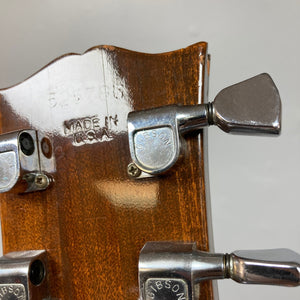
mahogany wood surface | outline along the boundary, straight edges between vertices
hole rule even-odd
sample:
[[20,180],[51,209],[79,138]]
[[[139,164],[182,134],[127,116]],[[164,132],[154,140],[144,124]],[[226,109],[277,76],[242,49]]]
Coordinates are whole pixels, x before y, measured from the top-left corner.
[[[127,165],[131,162],[126,129],[127,113],[132,111],[176,103],[195,104],[205,101],[204,80],[207,69],[207,43],[198,43],[187,48],[163,54],[144,54],[109,46],[94,47],[82,55],[73,54],[61,57],[22,83],[10,88],[0,90],[1,106],[1,133],[23,129],[33,128],[46,133],[52,141],[56,163],[53,186],[45,191],[19,195],[10,193],[0,195],[3,242],[4,252],[34,249],[46,249],[48,254],[50,294],[53,299],[120,299],[129,300],[138,298],[138,255],[145,242],[159,240],[197,241],[200,250],[209,250],[207,208],[207,192],[205,188],[204,174],[203,133],[187,138],[184,155],[171,172],[161,176],[137,180],[127,176]],[[213,300],[213,292],[211,282],[203,282],[201,286],[201,300]]]

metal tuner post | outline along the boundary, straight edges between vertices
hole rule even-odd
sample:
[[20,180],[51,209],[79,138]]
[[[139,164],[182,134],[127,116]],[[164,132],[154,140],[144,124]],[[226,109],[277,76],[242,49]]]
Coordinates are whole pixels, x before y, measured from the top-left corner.
[[179,299],[190,300],[199,299],[199,287],[198,283],[204,280],[209,280],[230,278],[239,283],[252,284],[277,285],[294,287],[300,285],[300,255],[288,249],[259,250],[243,251],[236,251],[230,254],[217,254],[200,251],[196,249],[196,243],[162,242],[147,242],[140,253],[139,264],[139,276],[140,300],[170,300]]
[[183,135],[210,125],[216,125],[224,131],[231,133],[262,134],[279,134],[281,127],[281,100],[277,89],[273,81],[269,75],[264,73],[224,89],[218,94],[212,103],[208,103],[190,106],[183,106],[177,105],[167,106],[129,113],[128,118],[128,132],[130,152],[132,160],[138,169],[146,173],[154,175],[167,171],[175,164],[179,157],[182,146],[181,140]]

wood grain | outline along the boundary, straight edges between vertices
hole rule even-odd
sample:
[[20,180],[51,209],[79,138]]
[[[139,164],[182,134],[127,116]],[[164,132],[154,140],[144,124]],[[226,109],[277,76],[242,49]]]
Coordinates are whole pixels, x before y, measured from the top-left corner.
[[[127,177],[127,165],[131,162],[126,131],[127,112],[176,103],[191,104],[203,102],[205,97],[204,82],[207,69],[207,43],[198,43],[187,48],[163,54],[144,54],[108,46],[94,47],[83,55],[69,55],[58,59],[24,82],[11,88],[0,90],[1,102],[1,133],[27,128],[32,128],[46,132],[53,142],[56,164],[55,181],[52,187],[46,191],[22,195],[2,194],[0,200],[4,252],[34,249],[46,249],[48,254],[50,291],[52,298],[65,299],[120,299],[129,300],[138,298],[138,260],[139,252],[146,241],[163,240],[196,241],[200,250],[209,250],[207,207],[207,194],[204,176],[204,143],[203,134],[187,137],[184,155],[172,171],[165,175],[148,179],[138,180]],[[212,300],[213,296],[211,283],[205,281],[201,286],[201,300]],[[89,125],[94,122],[93,129],[88,133]]]

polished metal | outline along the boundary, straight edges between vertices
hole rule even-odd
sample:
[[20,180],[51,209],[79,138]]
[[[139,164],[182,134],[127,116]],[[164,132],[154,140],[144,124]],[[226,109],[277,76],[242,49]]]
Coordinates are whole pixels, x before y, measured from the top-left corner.
[[55,163],[50,140],[41,133],[34,130],[23,130],[0,135],[0,193],[10,191],[19,193],[26,192],[30,192],[47,189],[51,181],[50,174],[55,171]]
[[238,133],[261,134],[279,134],[281,127],[281,102],[278,90],[269,74],[264,73],[224,89],[216,96],[212,105],[212,123],[216,125],[226,132]]
[[288,249],[271,249],[269,250],[236,251],[229,255],[227,262],[228,263],[227,267],[228,277],[240,283],[255,284],[282,285],[280,286],[300,286],[300,255],[295,252]]
[[182,279],[176,278],[171,278],[167,279],[163,278],[149,278],[145,283],[144,289],[145,291],[145,298],[141,298],[146,300],[159,299],[167,300],[182,299],[189,299],[189,287],[186,281]]
[[236,251],[230,254],[215,254],[197,250],[196,243],[164,242],[147,242],[140,253],[139,264],[139,276],[140,300],[163,300],[180,299],[191,300],[198,299],[199,295],[199,287],[198,283],[204,280],[210,280],[230,278],[240,283],[255,284],[262,284],[286,286],[300,286],[300,255],[290,250],[286,249],[242,251]]
[[49,299],[48,289],[46,252],[42,250],[34,250],[28,251],[12,252],[5,255],[0,258],[0,299],[36,300]]
[[194,106],[180,106],[175,105],[149,109],[149,110],[133,112],[128,115],[128,132],[131,157],[136,166],[143,171],[150,174],[157,174],[165,171],[174,165],[180,155],[181,145],[181,141],[180,132],[184,133],[208,125],[208,109],[204,105]]
[[144,172],[151,174],[158,174],[164,172],[173,166],[179,158],[182,149],[181,140],[183,135],[192,131],[198,130],[206,126],[214,124],[226,132],[235,133],[262,134],[279,134],[281,127],[281,100],[277,89],[271,77],[267,74],[261,74],[254,77],[224,89],[216,96],[214,102],[206,104],[202,104],[194,106],[183,106],[177,105],[160,107],[142,111],[132,112],[128,114],[128,133],[131,158],[138,168]]

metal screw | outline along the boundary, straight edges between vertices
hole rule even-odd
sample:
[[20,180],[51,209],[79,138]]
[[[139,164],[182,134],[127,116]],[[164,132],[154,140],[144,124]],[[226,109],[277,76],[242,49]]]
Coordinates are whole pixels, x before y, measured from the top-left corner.
[[133,163],[129,163],[131,164],[128,164],[127,168],[127,172],[129,176],[134,177],[139,177],[141,174],[141,170]]
[[38,188],[43,189],[47,188],[49,184],[49,180],[47,176],[43,174],[39,174],[35,176],[34,182],[35,184]]

